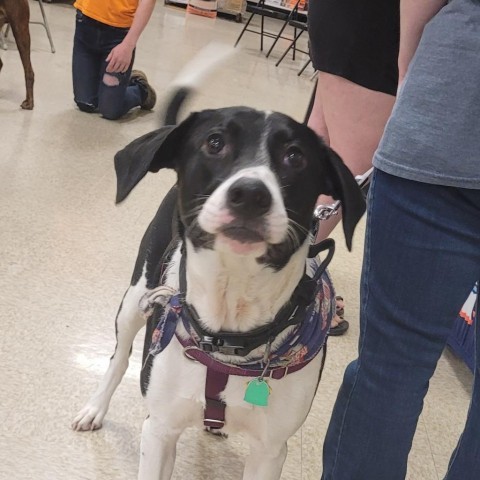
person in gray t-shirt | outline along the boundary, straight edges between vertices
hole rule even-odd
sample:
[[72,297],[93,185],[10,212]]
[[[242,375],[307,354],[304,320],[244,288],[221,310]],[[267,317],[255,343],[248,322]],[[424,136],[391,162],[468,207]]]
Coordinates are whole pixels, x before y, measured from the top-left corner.
[[[375,170],[370,188],[364,261],[361,288],[361,333],[358,358],[347,367],[325,439],[323,459],[323,480],[400,480],[405,478],[408,456],[428,385],[461,307],[480,278],[480,0],[401,0],[401,36],[399,62],[400,86],[398,98],[374,159]],[[445,480],[477,480],[480,476],[480,327],[474,319],[476,340],[475,381],[470,408],[465,429],[451,458]]]
[[409,72],[400,90],[400,98],[395,106],[374,159],[374,166],[387,173],[422,182],[480,190],[480,170],[479,166],[480,136],[480,2],[476,0],[453,0],[438,13],[426,26],[414,58],[410,63]]

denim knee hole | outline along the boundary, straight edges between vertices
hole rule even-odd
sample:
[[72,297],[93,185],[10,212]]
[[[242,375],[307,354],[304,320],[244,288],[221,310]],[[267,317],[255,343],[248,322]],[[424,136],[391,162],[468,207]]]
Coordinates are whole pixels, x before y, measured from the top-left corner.
[[105,73],[103,77],[103,82],[106,86],[113,87],[119,86],[120,82],[119,78],[113,75],[106,73]]

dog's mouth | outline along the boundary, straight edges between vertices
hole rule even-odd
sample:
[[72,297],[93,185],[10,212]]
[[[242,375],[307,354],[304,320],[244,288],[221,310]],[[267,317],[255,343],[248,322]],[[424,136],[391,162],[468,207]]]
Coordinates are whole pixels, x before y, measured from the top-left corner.
[[240,255],[261,254],[267,249],[267,242],[265,230],[262,226],[250,226],[237,224],[235,221],[229,224],[222,227],[217,234],[217,239],[222,246],[226,247],[232,252]]
[[266,242],[264,234],[259,231],[261,229],[255,229],[244,226],[236,225],[231,226],[227,225],[220,230],[220,233],[226,237],[239,242],[248,244],[249,243],[253,243]]

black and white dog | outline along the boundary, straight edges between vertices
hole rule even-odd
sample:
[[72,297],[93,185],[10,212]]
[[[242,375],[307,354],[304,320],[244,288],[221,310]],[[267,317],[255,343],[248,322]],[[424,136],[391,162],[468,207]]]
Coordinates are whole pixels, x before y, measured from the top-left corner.
[[[297,306],[304,283],[313,211],[319,194],[329,194],[342,202],[344,231],[349,249],[354,230],[365,209],[363,197],[354,178],[338,156],[309,128],[280,113],[258,111],[244,106],[195,112],[177,126],[170,125],[136,139],[116,156],[117,202],[123,201],[145,174],[167,168],[176,170],[178,182],[165,199],[143,238],[131,283],[123,299],[116,321],[117,345],[106,374],[97,390],[72,423],[75,430],[91,430],[100,428],[111,398],[126,370],[133,339],[145,322],[143,309],[153,311],[147,323],[142,386],[149,414],[143,425],[139,476],[141,480],[170,478],[173,471],[177,439],[188,426],[207,426],[221,432],[243,431],[251,441],[251,452],[246,461],[243,479],[279,479],[287,451],[286,442],[305,421],[315,394],[322,363],[321,355],[306,356],[304,344],[319,331],[305,327]],[[174,118],[186,91],[179,90],[170,106],[169,119]],[[314,301],[318,290],[310,290],[308,302]],[[332,291],[326,308],[333,306],[334,296]]]

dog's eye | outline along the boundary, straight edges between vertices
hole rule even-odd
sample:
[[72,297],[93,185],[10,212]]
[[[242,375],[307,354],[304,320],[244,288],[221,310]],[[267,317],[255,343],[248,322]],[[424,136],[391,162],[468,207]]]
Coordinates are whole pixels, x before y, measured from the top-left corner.
[[214,154],[218,154],[223,150],[225,146],[225,142],[223,137],[220,133],[215,133],[210,135],[209,136],[206,141],[206,148],[208,153],[214,155]]
[[292,146],[287,149],[284,158],[284,163],[287,167],[292,168],[297,170],[302,169],[306,166],[306,160],[305,156],[301,150],[297,147]]

